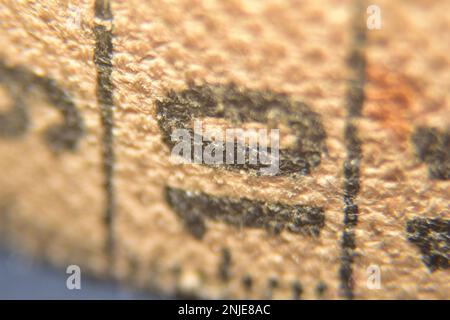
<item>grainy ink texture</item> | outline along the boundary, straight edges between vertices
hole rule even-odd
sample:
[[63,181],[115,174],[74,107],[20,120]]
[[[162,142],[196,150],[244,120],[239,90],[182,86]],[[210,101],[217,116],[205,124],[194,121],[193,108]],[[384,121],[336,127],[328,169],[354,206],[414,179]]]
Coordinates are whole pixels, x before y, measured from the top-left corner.
[[[354,119],[359,117],[364,103],[365,68],[366,64],[364,52],[365,38],[365,32],[364,5],[362,1],[355,1],[353,28],[351,31],[353,35],[353,41],[348,62],[351,71],[346,99],[347,116],[344,135],[347,154],[343,167],[344,175],[344,230],[342,234],[341,245],[341,265],[339,271],[341,292],[342,296],[349,299],[353,298],[353,288],[352,267],[354,256],[354,251],[356,247],[355,240],[355,229],[358,219],[358,205],[354,202],[360,187],[359,167],[361,158],[361,143],[358,137],[357,128],[354,123]],[[323,291],[318,289],[318,293]]]
[[412,135],[412,139],[417,155],[421,161],[425,162],[428,166],[429,177],[432,179],[446,180],[450,179],[450,130],[442,131],[436,128],[419,127],[415,129]]
[[0,83],[8,88],[8,92],[12,101],[12,107],[7,111],[0,114],[0,137],[12,138],[17,137],[21,137],[26,131],[32,121],[29,117],[25,98],[33,94],[33,89],[41,90],[45,95],[52,107],[56,108],[61,113],[63,120],[63,124],[57,125],[51,125],[44,133],[44,138],[50,149],[55,152],[67,150],[75,151],[79,140],[83,134],[83,123],[82,118],[68,94],[59,88],[56,84],[54,80],[38,76],[20,66],[15,68],[6,66],[3,62],[0,62]]
[[252,288],[253,281],[250,275],[245,275],[241,280],[243,286],[246,291],[250,291]]
[[113,86],[111,78],[112,68],[112,63],[111,61],[113,52],[112,37],[112,15],[109,0],[97,0],[95,3],[95,17],[101,20],[104,24],[98,24],[94,25],[95,43],[94,60],[97,70],[97,99],[100,107],[101,117],[103,128],[103,148],[102,153],[103,157],[103,161],[105,192],[105,207],[104,218],[108,236],[106,244],[106,249],[111,260],[113,262],[114,242],[114,213],[115,207],[113,178],[114,172],[114,160],[113,137],[112,131],[114,126],[113,121]]
[[[214,298],[374,299],[446,299],[450,298],[448,252],[450,181],[448,177],[448,149],[450,66],[450,2],[429,0],[376,0],[381,12],[381,29],[367,30],[368,2],[348,0],[299,1],[295,0],[219,0],[35,1],[0,0],[0,42],[7,50],[0,50],[0,59],[5,67],[0,83],[0,204],[6,204],[7,210],[0,210],[1,232],[10,244],[64,268],[73,263],[98,276],[109,276],[140,288],[189,297]],[[184,164],[173,161],[170,134],[179,127],[191,133],[199,119],[205,127],[280,130],[281,168],[276,176],[257,174],[263,168],[250,163],[250,157],[237,166]],[[367,286],[369,265],[381,271],[381,289],[373,290]],[[48,91],[63,93],[76,108],[70,112],[70,103],[55,104]],[[26,79],[25,74],[52,80],[58,89]],[[79,138],[68,140],[54,125]],[[238,150],[233,144],[230,154],[235,158]],[[254,151],[244,145],[246,154]]]
[[[240,1],[228,2],[214,0],[191,6],[184,1],[158,2],[158,6],[144,5],[137,0],[125,3],[111,2],[114,13],[114,95],[117,106],[114,133],[116,162],[115,181],[118,209],[117,221],[120,273],[125,278],[130,267],[126,260],[138,256],[139,271],[135,283],[147,283],[152,261],[158,261],[159,269],[153,280],[165,289],[197,293],[201,296],[266,298],[289,298],[296,295],[291,283],[301,282],[301,297],[306,299],[317,298],[316,286],[319,279],[328,286],[322,298],[338,298],[340,243],[342,228],[343,162],[346,155],[343,135],[345,122],[344,100],[348,66],[345,61],[349,50],[350,2]],[[173,163],[170,155],[173,145],[170,136],[174,129],[186,129],[192,132],[194,120],[203,120],[205,125],[216,124],[222,128],[280,128],[281,165],[279,175],[274,177],[260,176],[247,164],[235,166],[184,164]],[[223,245],[230,251],[232,258],[227,282],[218,276],[217,267],[223,260]],[[324,220],[308,221],[307,210],[321,208]],[[167,204],[166,185],[181,192]],[[167,272],[174,264],[180,267],[177,278]],[[313,29],[299,28],[298,20],[313,25]],[[282,207],[281,214],[270,213],[271,205]],[[253,206],[264,214],[253,221]],[[207,203],[211,201],[218,203],[211,211]],[[273,278],[277,280],[276,288],[271,288]],[[140,23],[129,24],[130,18]],[[322,7],[334,7],[328,11]]]
[[274,295],[274,291],[278,288],[279,284],[279,283],[276,277],[270,277],[267,282],[267,294],[266,294],[268,299],[272,299]]
[[326,283],[320,282],[316,285],[316,295],[318,299],[323,298],[324,295],[327,289]]
[[[326,135],[319,116],[303,103],[291,100],[286,94],[276,93],[266,90],[252,90],[239,88],[233,84],[227,85],[190,85],[188,89],[178,92],[170,91],[166,98],[157,102],[157,111],[159,125],[163,133],[163,140],[171,149],[176,143],[171,138],[171,134],[177,129],[188,129],[191,134],[192,153],[194,149],[194,133],[192,129],[193,120],[204,117],[221,118],[225,119],[236,128],[247,122],[257,122],[268,125],[272,129],[281,124],[286,126],[294,132],[296,139],[293,146],[286,150],[280,150],[279,169],[278,175],[306,175],[313,168],[320,164],[322,153],[327,152],[325,143]],[[234,164],[222,164],[215,167],[223,167],[229,170],[245,170],[256,174],[263,164],[251,164],[249,160],[251,147],[234,144],[232,157]],[[238,148],[245,149],[246,159],[244,164],[237,164],[237,158]],[[268,147],[266,151],[270,154],[272,148]],[[228,152],[231,148],[222,148]]]
[[302,205],[289,205],[278,203],[266,203],[258,201],[253,201],[244,198],[238,199],[213,197],[203,193],[188,191],[167,187],[166,192],[167,201],[183,221],[186,227],[194,237],[201,239],[207,231],[205,220],[209,219],[216,220],[238,227],[259,228],[265,229],[270,233],[275,235],[285,230],[290,232],[313,237],[318,237],[325,224],[325,216],[322,208]]
[[102,182],[101,149],[102,132],[95,91],[96,84],[94,56],[95,36],[93,31],[94,1],[82,0],[76,2],[58,1],[0,1],[0,42],[5,50],[0,50],[0,195],[1,203],[8,203],[6,242],[15,249],[57,265],[63,270],[70,264],[77,264],[86,273],[101,277],[106,276],[105,235],[101,211],[103,193]]
[[303,288],[300,282],[296,281],[294,282],[293,282],[291,286],[292,286],[292,299],[296,300],[301,298],[303,292]]
[[29,118],[25,104],[21,97],[25,92],[24,88],[30,81],[28,74],[20,71],[9,68],[2,63],[0,65],[0,78],[2,85],[7,86],[9,93],[14,99],[13,106],[8,110],[0,113],[0,136],[4,138],[13,138],[22,136],[26,131],[29,124]]
[[[450,216],[449,206],[450,192],[449,180],[432,177],[429,168],[445,167],[445,157],[442,151],[443,134],[449,127],[449,74],[450,60],[446,53],[450,38],[448,28],[449,17],[441,12],[447,11],[450,4],[444,1],[397,1],[381,0],[377,2],[382,14],[382,26],[380,30],[367,30],[365,50],[366,62],[366,78],[364,90],[364,106],[356,122],[358,137],[361,141],[362,155],[359,168],[360,185],[356,201],[359,210],[355,238],[356,248],[353,262],[354,298],[385,298],[387,294],[402,299],[420,299],[447,298],[450,294],[449,269],[437,269],[432,273],[424,263],[419,249],[408,240],[409,236],[405,229],[409,221],[419,218],[448,220]],[[366,285],[369,265],[379,267],[381,275],[381,289],[375,291]],[[435,138],[429,137],[425,128],[435,128]],[[441,159],[442,164],[430,164],[435,156]],[[421,160],[418,150],[423,150],[426,160]]]
[[220,278],[224,281],[228,281],[230,276],[229,271],[230,273],[230,268],[232,261],[231,254],[229,250],[223,247],[222,252],[222,258],[219,265],[218,270],[218,274]]
[[406,230],[408,234],[408,240],[418,248],[421,254],[423,263],[426,265],[431,272],[435,271],[438,269],[448,269],[450,266],[450,220],[445,220],[438,218],[430,219],[420,218],[416,218],[407,222]]

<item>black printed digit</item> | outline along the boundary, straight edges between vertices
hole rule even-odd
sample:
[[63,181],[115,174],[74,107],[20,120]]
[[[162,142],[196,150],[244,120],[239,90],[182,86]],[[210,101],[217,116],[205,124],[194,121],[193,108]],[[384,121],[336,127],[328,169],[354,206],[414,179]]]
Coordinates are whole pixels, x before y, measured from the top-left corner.
[[44,92],[50,104],[62,114],[63,120],[63,124],[54,124],[47,128],[44,133],[44,139],[51,150],[56,152],[66,150],[74,150],[83,133],[83,122],[81,117],[73,102],[67,94],[57,86],[54,80],[47,78],[38,76],[21,67],[10,68],[0,61],[0,84],[6,88],[12,100],[13,105],[10,110],[0,113],[0,137],[9,138],[15,138],[23,136],[26,132],[31,121],[29,117],[25,98],[29,95],[32,88],[37,88]]
[[[326,136],[319,115],[310,110],[304,103],[290,100],[286,94],[237,88],[233,83],[228,85],[190,85],[188,89],[178,92],[170,92],[165,99],[156,102],[159,125],[162,131],[163,140],[167,146],[174,147],[170,134],[176,129],[186,129],[192,133],[192,120],[204,117],[223,118],[235,125],[253,121],[266,124],[271,127],[281,124],[285,125],[295,133],[296,139],[294,146],[288,149],[280,150],[280,167],[278,175],[308,175],[312,169],[320,164],[322,153],[326,151],[325,140]],[[187,230],[197,239],[201,239],[206,231],[205,219],[220,221],[235,227],[262,228],[274,235],[284,230],[290,232],[310,236],[319,236],[325,220],[322,208],[304,205],[289,205],[278,203],[267,203],[243,198],[239,199],[216,197],[198,192],[191,192],[166,186],[165,194],[167,202],[182,220]],[[247,162],[243,164],[223,164],[219,166],[229,170],[244,170],[251,174],[260,168],[260,165],[252,165]]]
[[[277,175],[305,175],[310,173],[312,169],[320,164],[322,155],[326,150],[325,140],[326,135],[318,114],[314,112],[304,103],[290,99],[286,94],[276,93],[267,90],[262,91],[238,88],[235,84],[228,85],[190,85],[187,89],[180,92],[170,92],[165,99],[157,101],[157,112],[159,125],[162,131],[164,143],[171,148],[175,145],[171,140],[171,133],[176,129],[187,129],[192,133],[192,120],[204,117],[220,118],[225,119],[234,125],[238,125],[248,122],[256,122],[266,124],[271,127],[283,124],[294,132],[296,139],[294,146],[288,149],[280,149],[279,171]],[[224,164],[219,166],[229,170],[243,170],[256,175],[262,164],[251,164],[247,161],[243,164]],[[248,155],[248,147],[245,145],[246,153]]]

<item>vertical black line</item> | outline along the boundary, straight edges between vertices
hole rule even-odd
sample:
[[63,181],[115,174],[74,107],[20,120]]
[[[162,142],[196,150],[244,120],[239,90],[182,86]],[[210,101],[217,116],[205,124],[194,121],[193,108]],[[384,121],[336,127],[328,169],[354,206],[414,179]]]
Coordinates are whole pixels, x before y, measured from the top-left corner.
[[273,299],[273,295],[275,290],[279,287],[279,283],[277,278],[275,277],[270,277],[267,281],[267,299]]
[[316,285],[315,290],[316,298],[319,299],[323,299],[325,294],[327,290],[327,286],[323,281],[319,281]]
[[253,284],[253,278],[248,274],[247,274],[242,277],[241,282],[243,286],[245,291],[248,293],[252,290]]
[[113,50],[112,41],[112,15],[109,0],[95,0],[95,20],[94,28],[95,42],[94,61],[97,72],[97,83],[96,94],[98,103],[100,107],[101,121],[103,127],[102,148],[102,157],[104,177],[105,198],[104,211],[104,220],[107,236],[105,245],[105,249],[109,260],[109,266],[112,267],[114,259],[114,211],[115,205],[113,180],[114,166],[113,133],[113,86],[111,77],[112,71],[112,62],[111,62]]
[[230,275],[230,271],[232,260],[231,254],[229,250],[230,249],[228,249],[224,247],[221,252],[221,259],[218,268],[218,275],[220,279],[224,282],[228,282]]
[[357,128],[354,123],[355,119],[360,116],[364,100],[365,68],[366,64],[364,49],[366,40],[365,25],[365,12],[364,1],[355,0],[355,17],[353,18],[352,35],[352,45],[348,62],[350,70],[350,76],[347,89],[346,98],[346,106],[347,112],[344,133],[344,138],[346,149],[346,157],[343,168],[344,176],[343,194],[344,210],[344,227],[341,240],[341,253],[339,273],[340,287],[340,293],[344,298],[353,299],[353,268],[354,252],[356,247],[355,238],[355,228],[357,223],[358,213],[358,207],[355,202],[360,186],[360,169],[359,167],[362,153],[361,148],[361,142],[357,135]]
[[293,300],[297,300],[301,298],[303,292],[303,288],[300,282],[296,280],[291,284],[292,298]]

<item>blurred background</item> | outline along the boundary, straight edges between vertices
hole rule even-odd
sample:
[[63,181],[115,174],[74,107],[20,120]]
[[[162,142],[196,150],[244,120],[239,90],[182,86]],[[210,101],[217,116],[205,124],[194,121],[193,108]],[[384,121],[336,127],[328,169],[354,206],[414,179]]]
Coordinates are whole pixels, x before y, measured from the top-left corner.
[[112,282],[101,281],[91,278],[86,274],[81,273],[81,290],[68,290],[66,287],[66,281],[69,275],[62,269],[57,269],[51,266],[41,262],[35,261],[29,258],[0,246],[0,299],[109,299],[119,300],[140,299],[160,299],[163,297],[144,292],[140,292],[124,287]]

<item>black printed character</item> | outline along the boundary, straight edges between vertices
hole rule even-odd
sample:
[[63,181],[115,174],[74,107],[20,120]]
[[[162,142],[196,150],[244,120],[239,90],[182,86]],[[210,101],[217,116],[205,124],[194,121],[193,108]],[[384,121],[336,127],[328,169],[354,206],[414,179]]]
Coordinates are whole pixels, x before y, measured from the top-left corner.
[[450,265],[450,220],[447,220],[439,218],[428,219],[424,218],[415,218],[408,221],[406,228],[408,236],[408,240],[415,245],[419,249],[422,256],[422,260],[429,270],[433,272],[438,269],[448,269]]
[[54,80],[47,78],[38,76],[21,67],[9,67],[0,61],[0,84],[6,88],[12,100],[12,106],[8,111],[0,112],[0,137],[9,138],[18,138],[23,136],[29,127],[30,121],[27,109],[26,97],[31,94],[31,92],[35,87],[44,92],[50,104],[62,114],[64,123],[52,125],[44,131],[44,138],[47,144],[52,151],[57,152],[67,150],[75,150],[79,140],[83,134],[83,121],[71,98],[61,89],[57,86]]
[[417,155],[420,160],[428,165],[429,176],[431,179],[446,180],[450,179],[450,130],[442,131],[435,128],[419,127],[415,129],[412,135],[412,141]]
[[[290,149],[280,149],[279,160],[279,170],[276,175],[308,175],[312,169],[320,164],[322,155],[326,150],[325,140],[326,135],[319,115],[311,110],[305,103],[289,99],[286,94],[276,93],[266,90],[252,90],[238,87],[234,84],[222,85],[196,85],[190,84],[188,88],[180,92],[171,91],[165,98],[157,102],[157,111],[158,121],[163,137],[163,142],[173,149],[174,143],[170,138],[175,129],[188,129],[193,137],[192,126],[193,120],[208,117],[225,119],[237,126],[247,122],[256,122],[266,124],[271,128],[281,124],[291,129],[295,135],[296,140]],[[245,163],[219,164],[224,169],[237,171],[244,170],[252,174],[258,174],[261,164],[252,164],[246,159]],[[245,146],[245,154],[249,154],[249,148]],[[191,144],[194,145],[194,137]]]

